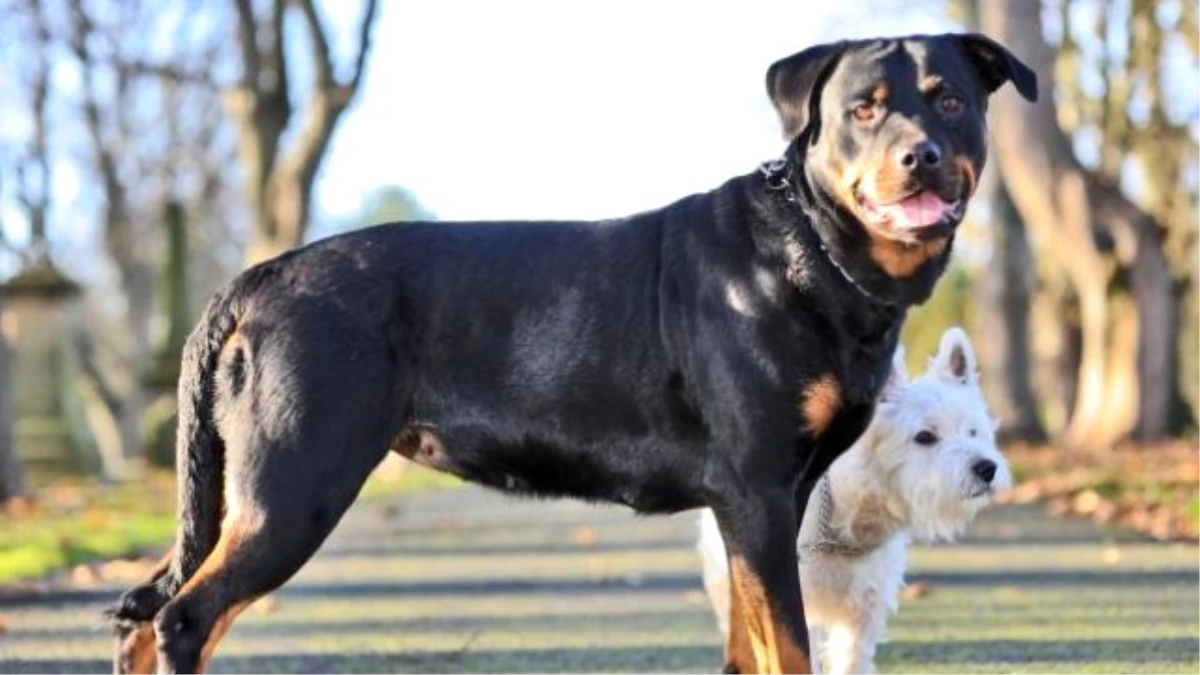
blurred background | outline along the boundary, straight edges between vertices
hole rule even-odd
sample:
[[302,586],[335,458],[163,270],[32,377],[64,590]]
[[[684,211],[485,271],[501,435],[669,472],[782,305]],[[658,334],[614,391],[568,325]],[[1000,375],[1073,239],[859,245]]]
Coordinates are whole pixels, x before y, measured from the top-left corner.
[[927,305],[911,313],[905,336],[910,359],[923,362],[948,324],[965,325],[978,346],[988,394],[1021,481],[1012,499],[1045,501],[1057,512],[1126,523],[1162,538],[1195,538],[1198,515],[1196,437],[1198,384],[1197,223],[1200,40],[1195,2],[1171,0],[939,0],[865,3],[751,2],[715,6],[678,2],[515,3],[276,0],[0,0],[0,410],[0,581],[38,575],[80,560],[163,543],[171,530],[175,390],[182,344],[210,293],[249,263],[336,232],[392,220],[604,218],[655,208],[753,169],[785,146],[762,84],[768,64],[816,42],[881,34],[980,29],[1008,46],[1039,74],[1042,99],[1031,107],[1005,87],[991,101],[991,162],[957,246],[954,264]]

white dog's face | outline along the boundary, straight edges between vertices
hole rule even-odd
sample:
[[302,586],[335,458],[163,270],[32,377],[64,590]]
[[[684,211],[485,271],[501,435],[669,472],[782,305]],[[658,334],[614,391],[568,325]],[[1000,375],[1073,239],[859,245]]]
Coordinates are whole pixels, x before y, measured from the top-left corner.
[[896,358],[891,381],[880,399],[867,447],[889,494],[907,514],[913,536],[926,541],[954,538],[967,526],[980,509],[991,501],[995,493],[1011,487],[1011,477],[1005,460],[997,448],[994,435],[995,425],[979,386],[976,359],[968,338],[959,328],[948,329],[925,375],[907,382],[900,352]]

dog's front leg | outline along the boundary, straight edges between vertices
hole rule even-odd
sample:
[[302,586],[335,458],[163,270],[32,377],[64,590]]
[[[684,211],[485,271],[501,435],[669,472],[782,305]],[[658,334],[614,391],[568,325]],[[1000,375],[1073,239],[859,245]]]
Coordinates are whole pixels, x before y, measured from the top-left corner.
[[868,674],[874,672],[874,659],[878,641],[882,637],[886,623],[887,609],[873,599],[869,599],[857,609],[853,616],[830,626],[828,630],[826,668],[824,672],[830,675]]
[[709,470],[706,480],[711,505],[719,525],[729,558],[731,600],[729,633],[726,641],[725,672],[752,673],[811,673],[807,630],[803,613],[795,543],[797,528],[793,487],[776,481],[745,481],[729,465]]

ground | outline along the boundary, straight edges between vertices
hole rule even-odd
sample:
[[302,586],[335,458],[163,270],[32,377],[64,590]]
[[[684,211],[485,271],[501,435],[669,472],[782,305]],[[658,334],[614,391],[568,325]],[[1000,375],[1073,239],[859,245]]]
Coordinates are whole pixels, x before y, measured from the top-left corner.
[[[720,664],[719,635],[702,592],[694,546],[694,513],[667,518],[638,518],[621,509],[568,502],[520,501],[471,488],[373,500],[356,506],[317,558],[270,601],[248,611],[229,634],[212,665],[215,672],[718,672]],[[921,586],[903,604],[878,659],[881,672],[1197,672],[1200,626],[1197,546],[1156,543],[1127,532],[1048,517],[1035,506],[1006,506],[987,511],[964,544],[916,550],[910,581]],[[117,589],[103,585],[54,591],[0,591],[0,672],[98,672],[108,670],[111,642],[98,616]]]

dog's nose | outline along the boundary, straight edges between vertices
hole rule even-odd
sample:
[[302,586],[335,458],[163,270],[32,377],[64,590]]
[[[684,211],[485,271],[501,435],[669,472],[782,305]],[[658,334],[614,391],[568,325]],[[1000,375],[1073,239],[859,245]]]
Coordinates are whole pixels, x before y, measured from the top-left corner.
[[925,140],[900,153],[899,160],[902,167],[908,170],[914,170],[920,167],[932,168],[939,166],[942,160],[942,152],[937,143],[931,140]]
[[972,465],[972,471],[976,477],[985,483],[990,484],[996,474],[997,468],[997,464],[993,461],[984,459],[976,462]]

